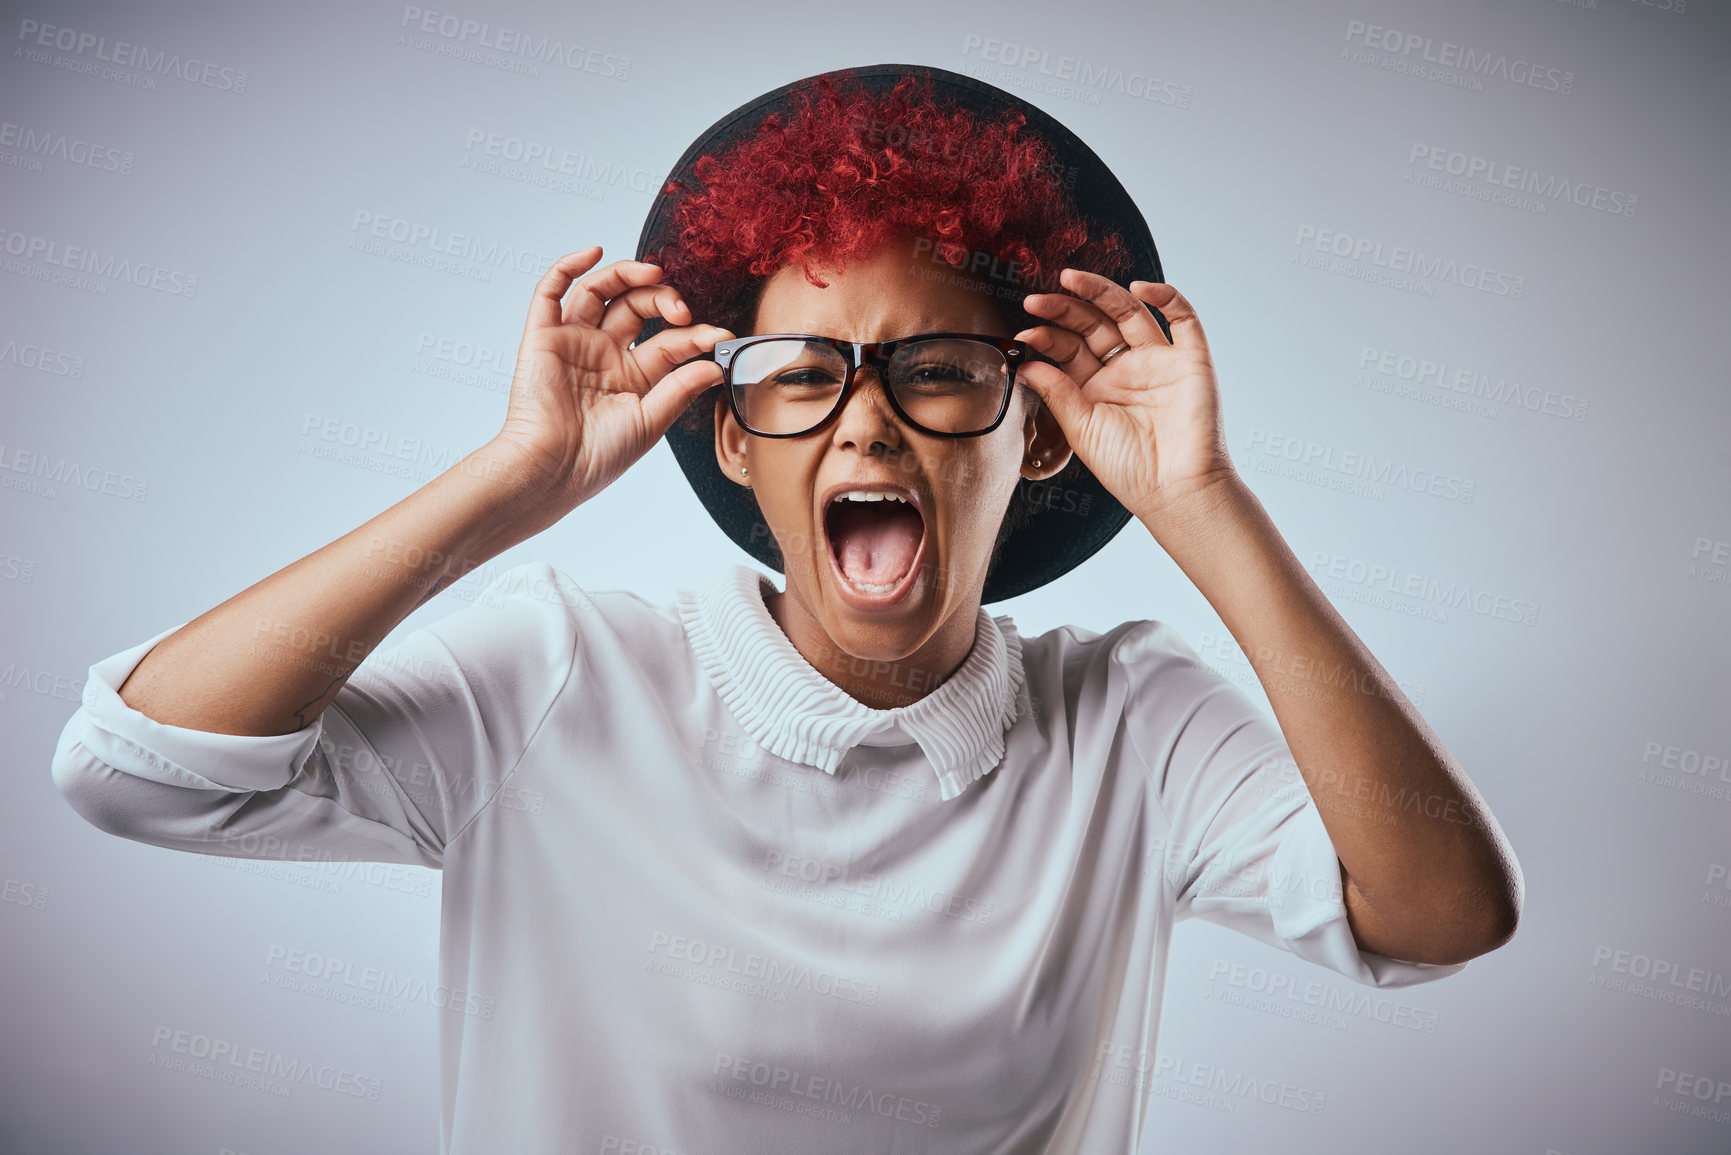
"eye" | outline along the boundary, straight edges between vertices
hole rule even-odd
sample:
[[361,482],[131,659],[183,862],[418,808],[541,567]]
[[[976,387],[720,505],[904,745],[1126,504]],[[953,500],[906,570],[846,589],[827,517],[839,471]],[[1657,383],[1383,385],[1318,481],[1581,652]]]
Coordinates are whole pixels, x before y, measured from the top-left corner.
[[924,387],[929,388],[951,386],[971,382],[971,377],[964,367],[952,363],[932,362],[926,364],[914,366],[906,370],[903,377],[903,383],[916,388]]
[[806,388],[831,387],[838,383],[838,378],[828,369],[816,367],[802,367],[784,370],[769,378],[770,383],[778,387],[791,389]]
[[914,379],[939,380],[958,380],[967,379],[968,374],[962,366],[950,363],[935,362],[914,367],[911,375]]

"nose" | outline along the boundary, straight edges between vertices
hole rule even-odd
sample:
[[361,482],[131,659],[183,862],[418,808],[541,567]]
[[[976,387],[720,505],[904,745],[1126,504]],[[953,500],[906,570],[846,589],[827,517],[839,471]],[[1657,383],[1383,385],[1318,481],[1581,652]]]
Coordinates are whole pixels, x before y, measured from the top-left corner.
[[850,394],[832,429],[832,442],[837,448],[851,446],[868,455],[900,451],[904,443],[903,431],[886,395],[884,384],[875,367],[863,364],[856,371]]

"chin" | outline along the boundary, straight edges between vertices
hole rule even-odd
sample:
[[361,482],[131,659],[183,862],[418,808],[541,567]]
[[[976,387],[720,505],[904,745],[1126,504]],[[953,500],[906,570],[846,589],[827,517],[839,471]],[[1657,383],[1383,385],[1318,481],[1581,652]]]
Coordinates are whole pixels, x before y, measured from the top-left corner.
[[909,657],[925,642],[930,631],[924,615],[916,612],[900,616],[896,621],[884,621],[880,615],[868,619],[844,609],[826,614],[824,625],[835,645],[853,657],[874,662],[897,662]]

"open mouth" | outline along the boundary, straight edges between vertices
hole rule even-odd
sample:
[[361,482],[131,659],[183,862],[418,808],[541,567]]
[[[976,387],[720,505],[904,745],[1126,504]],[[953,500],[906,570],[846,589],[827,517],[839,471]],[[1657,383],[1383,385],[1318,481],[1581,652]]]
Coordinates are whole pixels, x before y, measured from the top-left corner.
[[894,490],[863,488],[838,492],[825,507],[824,525],[834,568],[841,579],[855,592],[872,599],[892,599],[909,585],[923,553],[925,526],[921,512],[907,495]]

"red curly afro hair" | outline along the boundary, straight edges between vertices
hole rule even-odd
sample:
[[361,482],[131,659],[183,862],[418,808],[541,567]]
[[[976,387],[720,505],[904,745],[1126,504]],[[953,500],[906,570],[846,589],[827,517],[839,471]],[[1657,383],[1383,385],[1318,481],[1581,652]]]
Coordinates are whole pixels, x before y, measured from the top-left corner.
[[811,285],[826,287],[817,270],[844,268],[851,259],[869,257],[896,234],[911,233],[928,241],[917,250],[970,274],[1014,330],[1045,323],[1021,310],[1021,297],[1028,292],[1061,292],[1055,274],[1068,264],[1112,276],[1131,263],[1126,244],[1118,233],[1090,228],[1065,190],[1076,174],[1061,167],[1051,146],[1029,129],[1020,110],[993,120],[932,97],[930,76],[910,75],[889,91],[843,90],[828,76],[815,77],[790,91],[789,113],[769,113],[756,131],[716,155],[702,156],[693,167],[701,189],[669,181],[663,193],[678,196],[668,241],[644,258],[663,266],[664,282],[680,289],[697,318],[741,334],[750,333],[762,287],[782,266],[798,262]]

